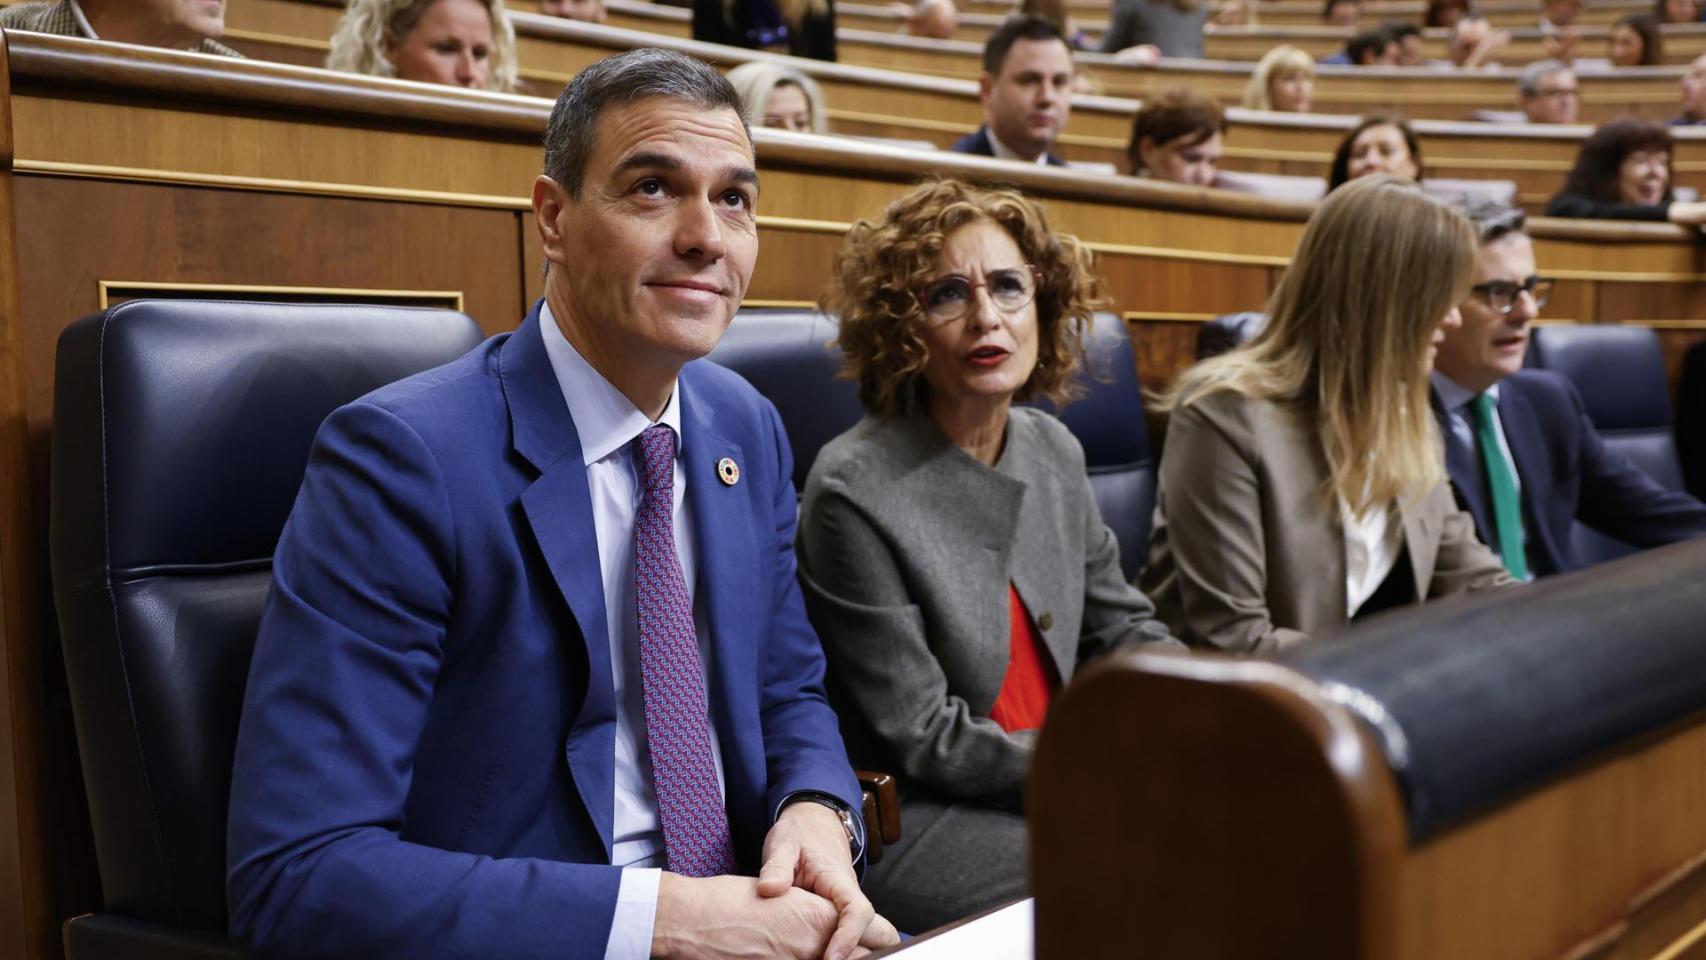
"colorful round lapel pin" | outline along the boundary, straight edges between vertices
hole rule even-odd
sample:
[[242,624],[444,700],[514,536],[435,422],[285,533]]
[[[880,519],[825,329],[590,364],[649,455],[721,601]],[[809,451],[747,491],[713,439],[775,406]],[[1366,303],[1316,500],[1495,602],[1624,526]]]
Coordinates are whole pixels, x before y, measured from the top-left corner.
[[732,458],[724,457],[717,462],[717,470],[720,480],[727,486],[734,486],[740,480],[740,468]]

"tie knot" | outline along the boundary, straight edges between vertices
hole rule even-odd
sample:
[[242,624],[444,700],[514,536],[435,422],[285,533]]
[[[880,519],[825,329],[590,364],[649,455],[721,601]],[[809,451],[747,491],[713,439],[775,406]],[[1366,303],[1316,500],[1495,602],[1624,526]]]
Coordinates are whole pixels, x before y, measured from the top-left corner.
[[1491,421],[1491,416],[1497,405],[1497,398],[1489,392],[1483,392],[1476,395],[1471,402],[1472,410],[1478,419],[1484,421]]
[[676,435],[674,430],[666,424],[655,424],[646,428],[634,442],[646,491],[662,490],[673,491],[673,467],[676,451]]

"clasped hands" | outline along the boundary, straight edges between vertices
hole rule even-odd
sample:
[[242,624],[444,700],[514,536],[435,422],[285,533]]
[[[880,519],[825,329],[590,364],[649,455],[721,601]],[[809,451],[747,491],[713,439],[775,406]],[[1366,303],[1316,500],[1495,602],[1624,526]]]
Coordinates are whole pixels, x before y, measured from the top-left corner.
[[724,960],[728,958],[785,958],[799,960],[852,960],[899,941],[894,926],[877,914],[860,888],[851,860],[847,837],[839,817],[827,807],[813,802],[794,802],[785,807],[765,839],[760,877],[724,876],[698,879],[665,872],[660,881],[652,955],[675,960]]

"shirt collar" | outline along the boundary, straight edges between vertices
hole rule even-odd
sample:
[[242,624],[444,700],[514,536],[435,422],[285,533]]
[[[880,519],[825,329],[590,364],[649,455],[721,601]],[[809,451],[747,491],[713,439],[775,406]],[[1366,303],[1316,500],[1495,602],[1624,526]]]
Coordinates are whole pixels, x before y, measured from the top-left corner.
[[[590,465],[625,447],[653,422],[584,359],[562,333],[548,304],[542,303],[539,320],[544,345],[578,435],[584,463]],[[678,379],[665,408],[656,422],[670,426],[676,432],[678,457],[684,443],[680,424],[679,385]]]
[[993,127],[986,126],[987,135],[995,157],[1024,163],[1033,162],[1039,165],[1046,165],[1048,157],[1048,150],[1043,151],[1034,161],[1027,161],[1016,152],[1007,147],[994,133]]
[[[1445,375],[1436,370],[1430,374],[1434,386],[1447,410],[1456,411],[1473,401],[1477,394],[1460,385]],[[1496,382],[1484,392],[1493,397],[1496,404],[1499,394],[1499,386]]]
[[70,9],[79,28],[85,36],[91,39],[100,39],[96,34],[77,0],[69,0]]

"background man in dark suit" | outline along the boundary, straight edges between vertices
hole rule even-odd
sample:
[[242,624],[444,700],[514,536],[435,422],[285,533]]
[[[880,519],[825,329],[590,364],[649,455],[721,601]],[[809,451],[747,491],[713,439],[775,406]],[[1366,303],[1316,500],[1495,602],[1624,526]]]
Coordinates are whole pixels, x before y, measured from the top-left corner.
[[1499,207],[1482,207],[1470,212],[1480,234],[1471,295],[1461,306],[1462,325],[1445,333],[1434,362],[1433,396],[1445,443],[1448,469],[1458,499],[1475,517],[1478,536],[1498,552],[1519,579],[1565,572],[1584,565],[1572,550],[1571,528],[1577,520],[1608,536],[1636,546],[1651,547],[1706,534],[1706,505],[1685,494],[1665,489],[1635,465],[1607,449],[1585,413],[1582,400],[1568,380],[1548,371],[1521,369],[1530,327],[1550,293],[1551,281],[1537,277],[1533,244],[1523,231],[1523,213]]
[[1064,130],[1069,116],[1074,69],[1071,50],[1056,25],[1032,15],[1010,18],[994,31],[985,45],[979,88],[986,123],[950,147],[956,152],[1058,166],[1066,163],[1049,152]]
[[864,842],[857,785],[822,687],[823,655],[796,585],[792,462],[776,410],[738,376],[704,361],[740,305],[756,258],[758,175],[736,92],[713,68],[675,53],[643,48],[590,66],[567,87],[552,113],[533,204],[547,270],[546,295],[515,332],[493,338],[456,362],[386,387],[333,413],[321,430],[275,560],[273,586],[256,645],[235,760],[228,845],[232,935],[259,956],[577,958],[777,956],[837,960],[896,939],[859,889],[855,866]]

